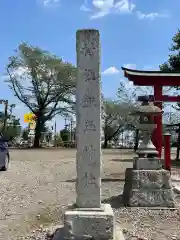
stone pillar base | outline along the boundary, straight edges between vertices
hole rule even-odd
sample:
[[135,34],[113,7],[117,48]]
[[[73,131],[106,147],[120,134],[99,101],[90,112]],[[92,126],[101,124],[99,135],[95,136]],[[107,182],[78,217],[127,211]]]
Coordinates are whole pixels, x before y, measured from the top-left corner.
[[[65,236],[66,234],[68,240],[73,237],[76,239],[102,239],[104,240],[117,239],[117,234],[115,233],[114,220],[114,214],[112,209],[110,205],[108,204],[102,204],[102,208],[100,209],[81,209],[79,208],[65,212],[64,218],[64,222]],[[119,240],[123,240],[122,235],[120,236],[118,233],[119,239],[118,237]]]
[[135,207],[168,207],[173,208],[174,206],[174,195],[172,190],[171,179],[169,171],[163,170],[164,169],[158,170],[141,170],[127,169],[126,171],[125,178],[125,182],[123,196],[123,201],[126,206]]

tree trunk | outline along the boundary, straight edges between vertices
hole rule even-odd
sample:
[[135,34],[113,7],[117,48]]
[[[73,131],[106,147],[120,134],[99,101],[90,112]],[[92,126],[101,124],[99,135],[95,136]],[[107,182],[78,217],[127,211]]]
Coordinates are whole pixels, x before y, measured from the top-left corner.
[[176,156],[176,160],[179,160],[180,144],[180,126],[179,124],[178,133],[177,146]]
[[108,140],[105,138],[103,146],[103,148],[107,148],[108,146]]
[[44,122],[43,122],[38,119],[37,119],[35,131],[35,135],[33,147],[35,148],[39,148],[40,147],[40,143],[41,133],[44,127]]
[[135,138],[134,151],[136,152],[138,148],[139,140],[139,131],[140,130],[136,129],[135,134]]

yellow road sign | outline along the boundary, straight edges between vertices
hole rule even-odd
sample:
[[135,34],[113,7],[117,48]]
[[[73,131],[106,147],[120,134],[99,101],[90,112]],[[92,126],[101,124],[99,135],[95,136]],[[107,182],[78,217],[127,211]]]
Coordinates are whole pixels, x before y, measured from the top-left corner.
[[35,114],[31,113],[26,113],[28,114],[24,114],[24,122],[27,123],[34,123],[35,121],[35,116],[36,118]]

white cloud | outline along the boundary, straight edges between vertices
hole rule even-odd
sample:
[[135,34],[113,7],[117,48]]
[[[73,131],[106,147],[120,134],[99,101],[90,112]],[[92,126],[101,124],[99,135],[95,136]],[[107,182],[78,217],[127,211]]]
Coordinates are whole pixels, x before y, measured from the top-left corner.
[[[87,12],[91,12],[90,18],[91,20],[94,19],[101,18],[107,15],[112,14],[122,13],[126,14],[134,12],[140,20],[146,19],[153,20],[157,18],[165,18],[169,17],[169,14],[167,14],[155,12],[148,13],[146,14],[140,11],[133,11],[136,7],[136,6],[132,1],[134,0],[92,0],[92,7],[90,8],[87,3],[87,0],[85,0],[85,3],[81,6],[80,10]],[[49,0],[45,0],[47,1]]]
[[119,1],[113,0],[93,0],[92,3],[92,10],[87,6],[87,2],[84,2],[86,3],[82,5],[80,9],[87,12],[93,12],[93,13],[90,17],[90,19],[94,19],[101,18],[111,13],[131,13],[135,7],[135,4],[132,3],[131,0],[117,0]]
[[139,19],[141,20],[146,19],[153,20],[157,18],[166,18],[170,16],[167,14],[163,14],[156,12],[148,13],[146,14],[139,11],[136,12]]
[[[121,70],[118,69],[114,66],[112,66],[106,69],[101,73],[104,75],[112,75],[121,73]],[[126,64],[124,65],[123,66],[130,69],[136,69],[136,64]]]
[[91,20],[104,17],[105,16],[109,14],[109,12],[98,12],[90,16],[90,18]]
[[44,7],[48,7],[56,5],[59,5],[60,1],[61,0],[42,0],[42,4],[43,2]]
[[126,0],[122,0],[118,2],[114,5],[114,7],[118,12],[125,13],[131,13],[134,9],[136,7],[135,4],[134,4],[129,0],[130,1]]
[[104,75],[109,75],[118,74],[120,72],[115,66],[111,66],[113,67],[110,67],[106,69],[101,73]]
[[82,6],[81,4],[80,10],[86,12],[92,12],[91,9],[89,9],[84,3]]

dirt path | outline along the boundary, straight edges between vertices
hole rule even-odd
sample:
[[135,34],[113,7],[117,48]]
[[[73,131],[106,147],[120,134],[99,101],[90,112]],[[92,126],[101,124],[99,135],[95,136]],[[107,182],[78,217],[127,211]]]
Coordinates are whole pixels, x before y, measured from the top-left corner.
[[[1,183],[0,194],[0,240],[15,240],[19,239],[27,233],[41,224],[48,225],[52,223],[61,225],[63,213],[67,207],[67,205],[75,202],[75,180],[76,176],[75,159],[75,150],[12,150],[11,155],[12,160],[8,172],[0,172],[0,179]],[[147,231],[153,226],[155,230],[151,230],[153,239],[170,239],[167,230],[172,234],[180,235],[180,230],[175,226],[179,225],[179,221],[178,212],[174,212],[169,215],[160,214],[153,212],[149,213],[139,210],[131,211],[122,207],[120,200],[116,197],[122,193],[124,182],[124,173],[126,168],[132,166],[132,154],[128,154],[128,151],[124,151],[122,155],[122,150],[108,150],[103,152],[102,161],[103,161],[102,176],[102,199],[111,203],[114,209],[116,218],[116,222],[124,228],[127,228],[134,232],[143,232],[147,236],[146,231],[142,231],[144,218],[146,221],[146,227]]]
[[1,211],[0,220],[0,239],[13,239],[12,235],[26,230],[26,224],[29,220],[26,218],[33,218],[33,213],[36,217],[40,212],[45,212],[48,206],[56,206],[61,205],[61,208],[75,199],[74,189],[74,185],[64,181],[67,179],[75,178],[75,165],[74,152],[67,153],[66,151],[51,151],[19,150],[21,151],[14,150],[11,154],[12,161],[9,170],[6,172],[1,172],[0,175],[1,186],[0,191],[0,213]]
[[[11,153],[11,162],[9,170],[6,172],[0,172],[0,179],[1,183],[0,194],[0,239],[15,239],[15,235],[19,236],[29,230],[28,229],[34,225],[50,221],[51,218],[60,222],[61,218],[61,211],[63,212],[65,207],[75,201],[75,183],[74,181],[76,177],[75,168],[75,150],[12,150]],[[119,166],[120,165],[125,166],[116,161],[119,156],[119,152],[115,151],[115,155],[113,155],[108,151],[106,155],[103,156],[103,175],[113,176],[104,173],[111,171],[114,167],[114,165],[118,165],[117,172],[119,175],[119,168],[123,171],[126,169]],[[105,186],[105,191],[103,191],[103,195],[109,196],[109,191]],[[49,214],[54,216],[46,216],[49,209]],[[113,159],[115,159],[115,161],[109,161]]]

